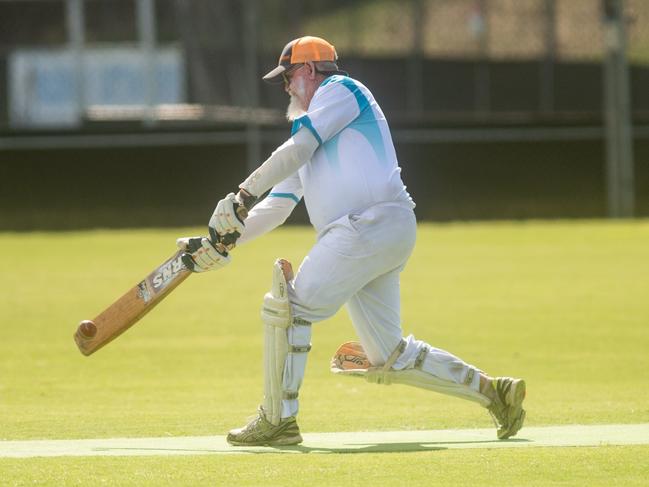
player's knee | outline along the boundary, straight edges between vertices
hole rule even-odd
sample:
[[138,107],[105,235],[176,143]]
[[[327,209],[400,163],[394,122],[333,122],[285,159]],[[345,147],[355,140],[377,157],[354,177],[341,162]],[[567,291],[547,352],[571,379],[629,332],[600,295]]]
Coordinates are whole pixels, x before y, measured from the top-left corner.
[[290,291],[289,297],[291,302],[296,305],[304,307],[310,307],[315,300],[317,293],[317,287],[316,283],[312,283],[300,281],[294,281]]
[[292,309],[296,315],[303,316],[310,321],[315,322],[327,319],[335,314],[344,303],[340,301],[330,289],[321,282],[307,282],[296,280],[291,287],[289,295]]

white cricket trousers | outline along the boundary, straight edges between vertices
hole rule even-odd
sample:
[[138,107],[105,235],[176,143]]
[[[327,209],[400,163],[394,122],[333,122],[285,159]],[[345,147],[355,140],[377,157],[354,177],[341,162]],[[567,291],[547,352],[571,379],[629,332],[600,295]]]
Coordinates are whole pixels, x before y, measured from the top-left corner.
[[[400,291],[399,276],[413,250],[416,238],[416,220],[413,210],[404,204],[385,203],[373,206],[359,214],[346,215],[333,222],[320,232],[316,243],[304,259],[293,281],[289,283],[289,298],[293,316],[314,323],[330,318],[345,304],[359,340],[374,366],[383,365],[403,338],[400,315]],[[406,338],[406,348],[392,368],[399,370],[412,365],[423,347],[429,347],[429,352],[423,366],[423,370],[441,379],[464,385],[468,375],[474,377],[466,387],[479,391],[479,373],[468,373],[481,371],[447,352],[433,347],[411,335]],[[283,400],[282,417],[294,416],[298,410],[298,400]],[[304,368],[290,372],[301,382],[304,375]]]

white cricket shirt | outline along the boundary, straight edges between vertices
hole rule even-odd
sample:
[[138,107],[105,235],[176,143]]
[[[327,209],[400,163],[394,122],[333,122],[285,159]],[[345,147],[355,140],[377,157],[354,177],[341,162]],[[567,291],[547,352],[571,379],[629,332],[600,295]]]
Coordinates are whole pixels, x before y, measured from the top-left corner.
[[292,129],[292,135],[302,128],[309,130],[320,144],[310,159],[296,173],[274,187],[269,194],[268,198],[288,198],[297,203],[303,197],[312,224],[318,232],[330,223],[347,214],[359,213],[375,204],[395,202],[415,207],[401,179],[400,171],[388,124],[381,109],[371,93],[362,83],[347,76],[334,75],[325,79],[315,92],[306,114],[295,120]]

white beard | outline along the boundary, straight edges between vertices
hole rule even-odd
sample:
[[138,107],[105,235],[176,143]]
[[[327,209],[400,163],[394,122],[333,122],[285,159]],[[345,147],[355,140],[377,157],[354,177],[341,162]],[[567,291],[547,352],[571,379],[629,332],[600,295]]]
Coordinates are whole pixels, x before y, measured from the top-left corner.
[[292,122],[294,120],[300,117],[305,114],[305,111],[302,109],[301,104],[297,97],[295,95],[291,95],[289,104],[287,108],[286,115],[287,120]]
[[295,92],[290,93],[290,101],[286,113],[286,117],[288,121],[292,121],[300,117],[306,113],[305,109],[304,109],[300,100],[305,98],[306,90],[304,84],[304,80],[300,78],[301,79],[296,80],[295,87]]

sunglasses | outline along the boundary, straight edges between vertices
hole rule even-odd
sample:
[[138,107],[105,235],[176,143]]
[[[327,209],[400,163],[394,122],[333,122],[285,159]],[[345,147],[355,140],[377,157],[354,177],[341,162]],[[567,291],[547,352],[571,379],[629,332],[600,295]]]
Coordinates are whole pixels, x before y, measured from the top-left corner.
[[292,66],[281,74],[285,86],[288,86],[290,83],[292,75],[298,70],[306,64],[297,64]]

